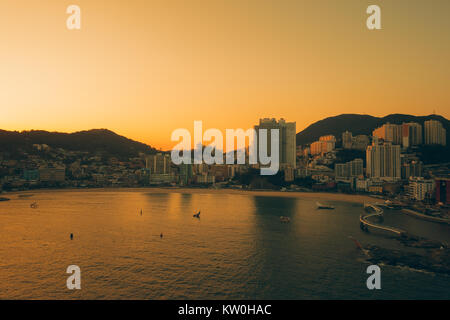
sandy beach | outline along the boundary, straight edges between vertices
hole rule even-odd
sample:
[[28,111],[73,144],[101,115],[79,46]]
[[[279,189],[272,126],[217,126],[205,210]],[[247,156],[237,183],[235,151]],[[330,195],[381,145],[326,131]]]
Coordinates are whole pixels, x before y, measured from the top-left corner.
[[94,188],[92,189],[43,189],[4,193],[5,197],[23,194],[36,194],[44,192],[66,192],[70,191],[83,192],[137,192],[160,193],[178,193],[201,194],[235,194],[261,196],[276,197],[291,197],[309,199],[314,199],[326,201],[336,201],[349,202],[361,204],[365,202],[373,202],[378,200],[374,198],[364,195],[356,195],[337,193],[309,192],[287,192],[267,190],[249,190],[227,189],[194,188]]

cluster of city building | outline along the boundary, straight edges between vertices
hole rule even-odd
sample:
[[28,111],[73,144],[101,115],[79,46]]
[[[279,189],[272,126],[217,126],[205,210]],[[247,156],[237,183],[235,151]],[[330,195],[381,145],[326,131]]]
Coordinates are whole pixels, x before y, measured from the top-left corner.
[[[332,135],[327,135],[308,145],[296,146],[296,122],[287,122],[283,119],[261,119],[254,128],[257,133],[261,129],[279,129],[279,167],[283,182],[281,186],[285,191],[305,189],[303,182],[307,180],[312,183],[308,186],[311,190],[326,191],[380,193],[391,193],[413,201],[450,203],[450,180],[448,176],[448,167],[426,168],[413,148],[425,144],[446,146],[446,131],[439,121],[431,120],[424,122],[424,129],[420,123],[384,124],[373,131],[371,136],[363,135],[353,136],[351,132],[345,131],[339,139]],[[38,187],[128,187],[169,185],[170,186],[206,186],[240,188],[247,188],[237,178],[259,168],[258,164],[188,164],[174,165],[168,152],[162,152],[150,155],[143,154],[126,160],[78,151],[69,151],[44,145],[33,145],[36,151],[28,154],[24,152],[19,159],[4,158],[0,153],[0,186],[5,190],[17,190]],[[353,150],[366,155],[346,161],[340,161],[340,153]],[[271,152],[270,139],[267,139],[267,151]]]
[[23,151],[17,159],[11,159],[11,157],[0,153],[0,188],[7,190],[16,190],[45,187],[90,187],[113,186],[137,186],[142,180],[141,171],[145,163],[145,156],[131,158],[126,161],[121,161],[114,157],[106,157],[81,151],[70,151],[59,148],[53,148],[44,144],[35,144],[32,151],[27,152]]
[[[146,168],[148,172],[150,184],[162,184],[197,185],[206,184],[218,186],[230,186],[240,188],[233,180],[236,176],[247,173],[251,169],[260,169],[259,161],[255,164],[251,164],[249,160],[249,150],[247,145],[245,152],[245,164],[228,164],[226,160],[227,154],[223,155],[223,164],[183,164],[176,166],[171,165],[171,157],[167,154],[161,153],[147,157]],[[277,148],[279,151],[279,169],[284,173],[286,181],[294,181],[296,175],[294,175],[297,162],[296,151],[296,122],[287,122],[283,119],[278,120],[271,118],[260,119],[259,124],[254,126],[256,142],[261,140],[261,129],[265,130],[267,145],[265,149],[268,155],[272,155],[271,133],[273,129],[278,130],[278,135]],[[249,138],[248,144],[252,143]]]
[[[297,170],[298,175],[303,177],[310,176],[313,180],[321,182],[314,187],[322,190],[335,189],[347,192],[365,192],[378,194],[389,193],[400,197],[405,200],[436,202],[446,204],[450,203],[450,188],[446,188],[450,180],[448,174],[448,165],[425,167],[415,149],[420,146],[427,145],[437,145],[446,146],[446,131],[441,122],[434,120],[424,121],[424,130],[421,124],[415,122],[399,124],[386,123],[372,131],[372,136],[362,135],[353,136],[351,132],[345,131],[342,135],[340,148],[336,148],[337,138],[331,135],[323,136],[308,146],[297,146],[297,152],[301,165]],[[337,155],[344,150],[359,150],[365,157],[365,162],[363,157],[340,163]],[[331,169],[334,162],[334,170]]]

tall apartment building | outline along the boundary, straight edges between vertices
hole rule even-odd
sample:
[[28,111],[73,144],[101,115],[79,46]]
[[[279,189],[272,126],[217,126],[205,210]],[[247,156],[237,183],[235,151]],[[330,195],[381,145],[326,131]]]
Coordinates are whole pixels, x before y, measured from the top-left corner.
[[353,136],[352,145],[352,149],[363,151],[365,151],[367,147],[370,143],[370,139],[369,138],[367,135],[358,135],[354,137]]
[[396,145],[400,145],[402,142],[402,129],[401,125],[387,123],[382,126],[374,130],[373,131],[372,135],[377,138],[382,139],[386,142],[389,142]]
[[334,135],[327,135],[325,136],[321,136],[319,139],[319,141],[324,141],[331,142],[333,145],[333,150],[335,147],[336,139]]
[[369,137],[365,135],[361,135],[353,136],[351,132],[347,131],[346,131],[342,133],[342,145],[343,149],[352,149],[364,151],[369,144]]
[[351,160],[349,165],[350,167],[350,175],[355,177],[363,175],[363,159],[355,159],[352,162]]
[[425,140],[425,144],[437,144],[445,146],[446,144],[446,130],[443,126],[441,122],[434,120],[429,120],[424,122]]
[[334,150],[335,143],[331,141],[314,141],[310,146],[310,151],[311,155],[325,154]]
[[335,177],[338,178],[345,178],[362,176],[363,174],[363,160],[361,159],[355,159],[352,161],[350,161],[346,163],[336,164],[335,167]]
[[408,179],[411,177],[421,177],[422,175],[422,170],[423,164],[421,161],[417,160],[410,160],[412,161],[408,161],[402,162],[401,173],[401,178],[404,179]]
[[146,159],[146,168],[149,169],[151,174],[169,174],[171,170],[170,169],[170,164],[171,160],[169,154],[165,154],[159,153],[157,154],[148,156]]
[[342,133],[342,147],[345,149],[351,149],[352,147],[353,137],[351,132],[347,131],[346,131]]
[[179,167],[180,173],[179,171],[180,179],[180,183],[184,185],[187,185],[193,178],[193,165],[191,164],[185,164],[183,163],[179,165]]
[[271,129],[279,129],[279,155],[280,167],[286,166],[294,168],[296,167],[296,122],[287,122],[282,118],[278,121],[274,118],[265,118],[259,120],[259,125],[255,125],[254,128],[256,131],[258,146],[259,148],[260,134],[259,129],[267,129],[267,151],[270,156],[271,154]]
[[375,141],[372,145],[367,147],[366,152],[366,165],[367,167],[366,172],[368,177],[375,178],[380,178],[384,180],[396,180],[401,178],[401,170],[400,147],[399,145],[394,145],[390,143],[379,144]]
[[333,151],[335,148],[336,140],[335,136],[331,135],[326,135],[328,136],[323,136],[319,138],[319,141],[317,141],[313,142],[310,146],[310,151],[312,155],[324,154]]
[[435,187],[435,181],[433,180],[426,180],[420,177],[412,177],[409,179],[409,183],[407,187],[407,193],[411,199],[417,200],[418,201],[422,201],[426,199],[427,197],[431,197],[431,195],[434,191]]
[[411,122],[409,123],[403,123],[402,126],[402,146],[406,148],[413,146],[421,145],[423,142],[423,138],[422,127],[419,123]]
[[423,134],[422,127],[419,123],[411,122],[409,123],[404,123],[400,125],[387,123],[380,127],[374,130],[372,134],[373,136],[396,145],[401,145],[406,148],[413,146],[419,145],[423,143]]

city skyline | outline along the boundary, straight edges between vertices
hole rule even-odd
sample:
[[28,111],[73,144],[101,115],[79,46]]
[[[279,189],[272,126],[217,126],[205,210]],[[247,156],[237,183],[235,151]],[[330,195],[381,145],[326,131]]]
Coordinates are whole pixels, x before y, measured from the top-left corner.
[[382,30],[368,30],[365,25],[369,1],[338,2],[285,1],[275,8],[270,1],[247,2],[235,1],[196,1],[189,3],[174,1],[169,4],[157,1],[129,1],[126,5],[107,1],[77,1],[82,13],[82,30],[68,31],[65,24],[67,3],[48,0],[37,3],[5,0],[1,9],[6,14],[0,22],[4,35],[4,47],[0,55],[4,63],[0,77],[2,113],[1,129],[10,130],[42,129],[51,131],[72,132],[95,128],[107,128],[131,138],[168,151],[175,144],[169,141],[171,132],[178,128],[188,128],[196,120],[203,120],[206,127],[217,128],[223,131],[227,128],[252,128],[255,119],[266,117],[282,117],[296,122],[298,131],[323,118],[344,113],[370,114],[376,116],[397,113],[420,115],[436,113],[450,119],[450,95],[447,89],[450,46],[448,42],[450,26],[446,14],[450,9],[449,1],[398,1],[380,4],[382,12]]
[[[446,145],[446,131],[443,127],[441,121],[431,119],[424,122],[423,126],[415,122],[397,124],[387,121],[383,122],[381,126],[375,129],[369,136],[375,136],[383,140],[400,144],[407,147],[411,145],[440,143],[436,139],[443,139],[443,145]],[[52,131],[39,128],[32,128],[23,130],[13,129],[5,131],[24,133],[22,132],[45,131],[51,133],[73,134],[92,131],[105,130],[134,141],[145,144],[152,148],[161,152],[170,152],[182,139],[172,141],[168,148],[164,149],[144,141],[138,137],[136,139],[122,134],[109,128],[91,128],[79,130],[71,132],[65,131]],[[331,134],[320,136],[319,141],[312,141],[309,143],[300,143],[295,145],[310,145],[312,154],[316,154],[328,151],[334,149],[336,138]],[[444,133],[439,135],[440,138],[435,137],[432,143],[424,140],[427,133],[425,130],[426,125],[440,128],[435,130],[439,130]],[[289,123],[293,122],[295,135],[302,133],[303,130],[317,123],[317,122],[309,123],[306,128],[296,129],[296,122],[289,118]],[[346,132],[342,132],[342,137],[339,137],[342,141],[344,148],[346,143],[346,134],[350,134],[350,141],[352,140],[352,132],[347,132],[352,128],[347,128]],[[204,147],[209,146],[216,148],[214,140],[206,140],[202,139],[202,144]],[[278,121],[277,115],[275,118],[264,117],[259,118],[259,122],[264,121]],[[336,116],[331,116],[318,120],[320,121],[341,117],[349,114],[341,114]],[[234,130],[244,129],[244,132],[248,128],[227,128],[222,131],[219,129],[223,136],[226,136],[225,131],[229,129]],[[260,125],[256,125],[257,119],[254,119],[253,123],[247,130],[256,129]],[[249,147],[248,143],[252,141],[251,137],[244,142],[247,149]],[[354,116],[367,116],[374,117],[373,115],[363,114],[351,114]],[[428,115],[421,114],[417,117],[428,117],[433,116],[436,114]],[[388,114],[383,117],[378,117],[380,119],[397,114]],[[190,134],[195,132],[195,123],[191,130]],[[195,145],[192,140],[191,149],[195,150]],[[238,145],[235,144],[234,152],[239,150]],[[419,126],[411,133],[412,130],[411,126]],[[279,117],[279,121],[286,121],[284,117]],[[216,128],[205,127],[203,131]],[[411,116],[415,117],[417,115],[405,114],[405,116]],[[409,133],[405,135],[404,130],[406,129]],[[187,128],[177,128],[184,130],[190,130]],[[360,135],[353,138],[361,137],[366,135]],[[222,151],[225,152],[225,144]],[[0,127],[0,131],[5,129]],[[390,136],[386,140],[386,135]],[[335,139],[332,141],[326,141],[331,139]],[[435,115],[441,117],[443,115]],[[383,134],[380,133],[383,129]],[[401,140],[406,138],[408,140]],[[444,117],[445,120],[449,120]]]
[[[80,145],[80,140],[63,141],[68,135],[59,136],[57,141],[39,131],[37,140],[31,135],[21,142],[13,133],[13,146],[8,146],[8,135],[3,136],[4,151],[0,153],[0,183],[5,190],[51,187],[115,187],[176,186],[263,189],[276,189],[298,191],[302,188],[312,191],[358,192],[376,194],[399,194],[407,200],[422,201],[444,200],[446,204],[450,199],[440,181],[449,179],[448,171],[446,139],[447,131],[440,121],[422,119],[423,125],[414,121],[407,115],[402,123],[394,124],[386,121],[368,130],[368,134],[352,134],[354,127],[348,125],[341,129],[341,138],[324,131],[316,140],[306,144],[296,144],[295,130],[296,124],[287,119],[263,118],[248,132],[227,132],[227,151],[229,137],[237,138],[237,147],[245,145],[244,140],[248,138],[253,145],[257,141],[257,148],[252,148],[231,160],[218,148],[214,156],[206,148],[200,152],[205,161],[191,161],[199,155],[192,156],[192,150],[186,148],[187,156],[183,152],[182,161],[174,160],[174,150],[171,154],[158,152],[132,140],[124,140],[120,136],[108,134],[112,140],[104,140],[104,131],[93,131]],[[216,129],[204,135],[213,134],[215,143],[224,137]],[[119,142],[133,145],[121,150],[112,147]],[[201,123],[194,136],[203,136]],[[100,144],[93,148],[92,141],[101,140]],[[253,152],[261,148],[258,152],[258,156]],[[257,176],[275,176],[270,178]],[[252,143],[251,135],[255,135]]]

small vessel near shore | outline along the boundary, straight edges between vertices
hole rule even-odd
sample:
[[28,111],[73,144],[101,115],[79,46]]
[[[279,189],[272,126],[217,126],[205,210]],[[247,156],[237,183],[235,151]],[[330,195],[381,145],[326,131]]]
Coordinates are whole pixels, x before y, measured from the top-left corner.
[[380,208],[379,204],[375,203],[366,203],[365,201],[364,206],[365,212],[374,213],[381,215],[383,214],[383,210]]
[[289,223],[290,222],[290,218],[289,217],[281,216],[280,219],[281,222],[285,223]]
[[329,210],[335,209],[335,207],[330,205],[322,204],[318,202],[316,202],[317,208],[318,209],[331,209]]
[[0,201],[8,201],[11,199],[4,197],[0,197]]
[[17,196],[19,197],[17,198],[29,198],[35,195],[33,194],[21,194]]
[[30,208],[34,209],[38,208],[38,206],[37,202],[32,202],[34,203],[30,204]]

